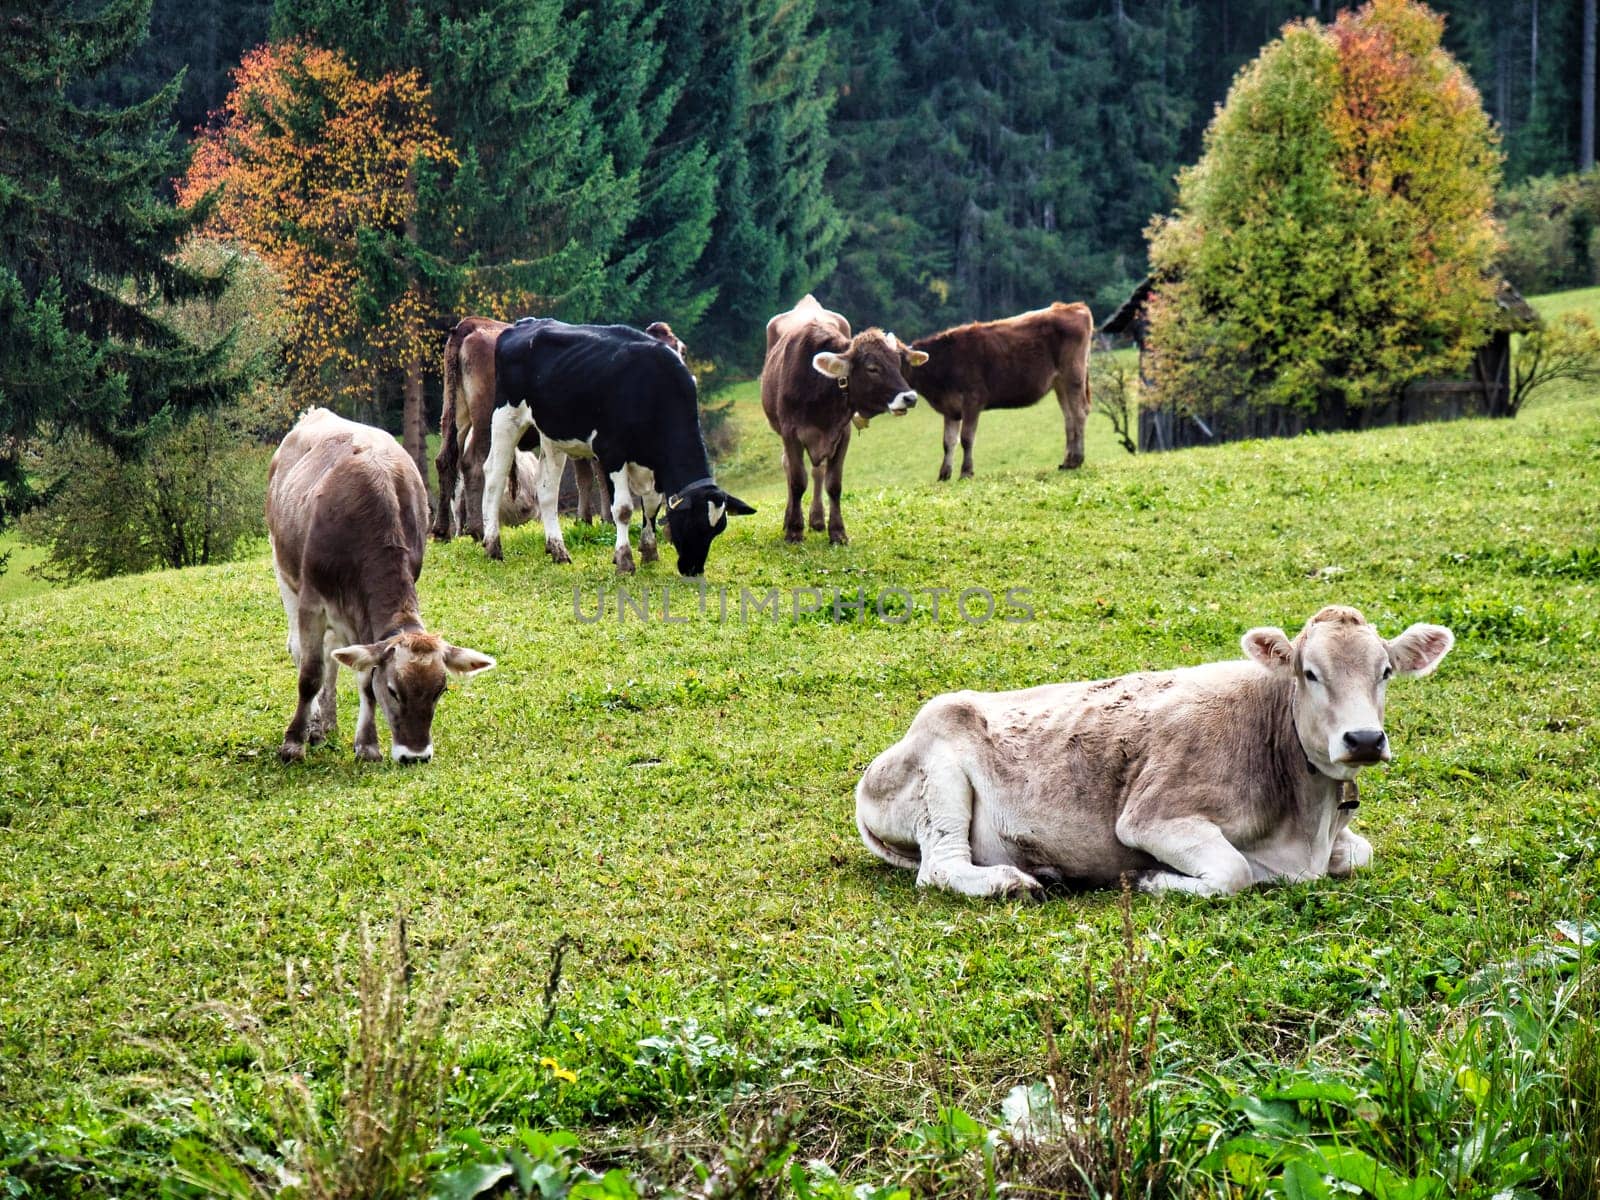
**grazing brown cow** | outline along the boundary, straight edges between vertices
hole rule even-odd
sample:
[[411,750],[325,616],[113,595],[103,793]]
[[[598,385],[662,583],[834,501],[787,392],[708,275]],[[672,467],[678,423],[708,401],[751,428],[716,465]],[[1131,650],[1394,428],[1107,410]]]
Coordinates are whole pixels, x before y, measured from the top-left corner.
[[414,584],[422,568],[428,525],[428,492],[416,465],[390,434],[314,407],[299,420],[275,453],[269,468],[266,514],[276,575],[288,619],[288,649],[298,668],[298,703],[278,754],[285,762],[303,759],[307,744],[322,743],[337,725],[337,670],[340,663],[358,672],[361,701],[353,752],[364,761],[381,759],[374,715],[381,708],[392,734],[392,757],[402,763],[426,761],[432,757],[431,721],[448,675],[470,676],[495,666],[493,659],[424,631]]
[[1083,436],[1090,405],[1088,366],[1093,320],[1087,305],[1058,303],[1043,309],[1000,320],[962,325],[912,342],[914,347],[931,355],[931,361],[912,370],[907,377],[934,410],[944,417],[943,458],[938,479],[949,480],[958,432],[963,451],[962,478],[974,475],[972,449],[979,416],[986,409],[1030,407],[1053,387],[1064,416],[1067,449],[1060,470],[1078,468],[1084,460]]
[[1252,628],[1241,640],[1246,659],[1081,683],[1053,684],[1004,693],[958,692],[933,698],[918,713],[905,737],[874,759],[857,787],[857,826],[867,847],[890,864],[917,871],[917,883],[983,897],[1031,892],[1050,882],[1110,883],[1130,874],[1145,891],[1230,895],[1257,883],[1347,875],[1371,862],[1372,845],[1347,827],[1357,806],[1354,781],[1362,768],[1390,760],[1391,752],[1382,721],[1390,677],[1429,675],[1454,645],[1450,629],[1418,623],[1387,641],[1354,609],[1331,605],[1318,612],[1292,641],[1279,628]]
[[[439,499],[432,536],[446,542],[461,531],[481,541],[483,537],[482,493],[490,440],[487,433],[494,406],[495,382],[494,344],[511,324],[491,318],[470,316],[459,321],[447,338],[443,372],[444,395],[440,431],[440,448],[435,463],[439,479]],[[537,487],[538,469],[537,436],[530,431],[518,449],[500,507],[501,525],[522,525],[538,516]],[[586,460],[572,460],[580,522],[590,523],[597,511],[603,524],[613,522],[607,480]],[[673,349],[683,360],[687,349],[666,322],[654,322],[644,332]],[[482,438],[472,438],[474,428],[486,431]]]
[[804,539],[801,504],[806,488],[805,455],[812,462],[812,497],[808,522],[814,531],[824,530],[822,492],[825,484],[830,502],[827,528],[832,544],[849,542],[839,509],[843,466],[854,424],[864,427],[871,417],[887,412],[902,416],[915,403],[916,395],[906,382],[908,368],[928,361],[929,354],[900,343],[893,334],[872,328],[852,337],[849,324],[842,315],[825,309],[809,293],[790,311],[771,317],[766,332],[767,352],[761,378],[762,405],[770,425],[782,439],[789,498],[784,521],[785,539],[794,543]]

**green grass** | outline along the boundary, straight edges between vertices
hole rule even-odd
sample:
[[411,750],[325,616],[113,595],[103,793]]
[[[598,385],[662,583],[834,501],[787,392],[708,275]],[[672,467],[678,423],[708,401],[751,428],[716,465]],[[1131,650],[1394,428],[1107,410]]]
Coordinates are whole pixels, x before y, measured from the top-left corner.
[[35,595],[50,589],[53,584],[32,573],[31,569],[43,561],[47,553],[45,548],[20,542],[13,533],[0,534],[0,556],[9,555],[5,563],[6,569],[0,573],[0,603]]
[[[1390,635],[1412,620],[1448,623],[1460,640],[1436,676],[1393,688],[1388,723],[1397,761],[1365,782],[1358,826],[1375,844],[1375,865],[1354,879],[1258,890],[1227,902],[1134,899],[1132,931],[1162,1013],[1161,1055],[1170,1079],[1247,1079],[1258,1064],[1382,1065],[1371,1028],[1402,1014],[1446,1038],[1481,973],[1552,941],[1554,923],[1592,921],[1600,799],[1600,397],[1537,407],[1514,422],[1464,422],[1130,458],[1096,416],[1083,471],[1057,472],[1063,438],[1054,404],[984,418],[975,480],[937,485],[938,425],[925,410],[875,423],[850,449],[844,506],[852,545],[783,544],[776,443],[747,394],[737,412],[747,436],[724,481],[759,507],[712,548],[709,583],[736,589],[1030,588],[1034,622],[971,624],[921,608],[906,624],[787,615],[743,625],[701,616],[665,561],[632,581],[688,622],[576,621],[614,581],[604,532],[568,529],[575,565],[550,565],[537,530],[509,530],[500,564],[466,540],[431,549],[420,587],[429,625],[501,663],[441,701],[430,767],[358,766],[348,752],[355,702],[347,679],[338,743],[287,769],[274,756],[294,698],[282,611],[267,559],[50,591],[0,602],[0,1167],[28,1129],[51,1129],[109,1174],[87,1190],[116,1194],[206,1110],[257,1112],[259,1066],[269,1059],[334,1089],[352,1008],[352,941],[361,922],[407,913],[423,970],[454,959],[452,1029],[462,1048],[441,1121],[450,1126],[573,1128],[591,1145],[716,1140],[730,1099],[793,1104],[800,1144],[854,1181],[963,1170],[980,1144],[935,1117],[952,1103],[993,1122],[1006,1089],[1047,1073],[1043,1012],[1069,1065],[1094,1057],[1085,975],[1125,956],[1117,896],[1097,891],[1027,906],[924,893],[861,847],[852,821],[854,783],[932,694],[961,687],[1006,688],[1233,656],[1250,625],[1298,626],[1325,602],[1354,603]],[[552,946],[573,939],[548,1013]]]

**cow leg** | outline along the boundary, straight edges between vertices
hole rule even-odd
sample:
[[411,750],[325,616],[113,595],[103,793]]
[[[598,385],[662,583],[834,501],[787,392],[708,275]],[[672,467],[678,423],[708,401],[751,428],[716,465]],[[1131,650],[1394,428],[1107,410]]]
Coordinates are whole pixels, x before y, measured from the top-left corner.
[[595,504],[594,493],[597,474],[592,460],[578,460],[573,462],[577,499],[577,519],[582,524],[589,525],[593,524]]
[[788,502],[785,513],[784,524],[785,541],[802,542],[804,535],[804,525],[801,518],[801,504],[806,488],[806,473],[803,456],[805,451],[798,439],[786,438],[784,442],[783,462],[788,488]]
[[973,407],[964,416],[961,424],[960,439],[962,450],[962,465],[960,474],[962,478],[971,478],[974,474],[972,450],[981,409]]
[[373,680],[373,670],[359,672],[358,683],[360,706],[353,748],[356,759],[364,761],[380,761],[383,756],[378,740],[376,725],[376,705]]
[[973,785],[954,752],[926,747],[919,765],[920,793],[926,806],[927,822],[919,837],[920,860],[917,878],[918,887],[939,887],[970,896],[987,897],[1031,894],[1043,891],[1038,880],[1010,864],[979,866],[972,861],[970,833],[974,815]]
[[324,609],[320,603],[306,603],[299,606],[297,614],[297,627],[292,640],[298,653],[298,699],[296,708],[279,751],[279,757],[284,763],[304,760],[308,729],[323,681],[324,656],[322,651],[327,627]]
[[1086,372],[1074,363],[1058,374],[1055,389],[1064,420],[1066,445],[1064,460],[1059,469],[1078,469],[1084,461],[1084,439],[1086,422],[1090,406],[1090,391]]
[[834,451],[827,460],[825,478],[829,504],[828,532],[831,544],[844,545],[849,541],[842,518],[840,503],[842,488],[842,471],[851,436],[848,425]]
[[[525,403],[516,407],[500,406],[495,409],[491,424],[491,434],[484,473],[481,503],[484,550],[491,559],[502,559],[502,551],[499,526],[499,509],[513,465],[518,441],[532,420]],[[554,510],[554,497],[545,512],[547,530]],[[545,481],[541,478],[540,491],[543,502]],[[556,475],[559,486],[559,468]]]
[[322,686],[318,695],[308,727],[308,745],[322,744],[337,728],[337,681],[338,663],[332,653],[339,643],[333,630],[328,628],[324,634],[321,651],[323,659]]
[[1125,845],[1142,850],[1175,869],[1142,871],[1137,881],[1139,888],[1154,893],[1177,891],[1206,896],[1230,896],[1250,886],[1255,879],[1249,862],[1226,838],[1218,825],[1199,816],[1147,819],[1133,818],[1134,806],[1129,806],[1116,824],[1116,837]]
[[823,503],[823,493],[827,469],[831,459],[825,459],[821,461],[813,461],[811,476],[811,501],[808,522],[809,528],[813,531],[821,532],[827,527],[824,520]]
[[481,542],[484,536],[482,511],[484,506],[486,462],[492,450],[492,419],[491,430],[487,437],[481,430],[469,432],[462,449],[460,470],[460,524],[463,532]]
[[654,474],[650,471],[648,483],[642,478],[636,480],[630,472],[630,489],[639,484],[639,503],[642,524],[640,562],[645,563],[659,561],[657,517],[665,498],[654,488]]
[[1373,850],[1370,841],[1346,829],[1341,831],[1334,840],[1327,873],[1338,878],[1350,875],[1354,870],[1364,868],[1371,863]]
[[541,437],[541,464],[538,487],[542,522],[546,540],[546,549],[553,561],[559,564],[572,562],[564,543],[559,518],[559,490],[568,455]]
[[960,419],[954,415],[944,416],[943,445],[943,457],[938,477],[939,482],[947,481],[951,478],[953,454],[960,430]]
[[617,533],[614,563],[619,574],[633,574],[635,570],[629,535],[629,525],[632,513],[632,497],[628,484],[628,471],[626,465],[611,474],[614,493],[612,511]]

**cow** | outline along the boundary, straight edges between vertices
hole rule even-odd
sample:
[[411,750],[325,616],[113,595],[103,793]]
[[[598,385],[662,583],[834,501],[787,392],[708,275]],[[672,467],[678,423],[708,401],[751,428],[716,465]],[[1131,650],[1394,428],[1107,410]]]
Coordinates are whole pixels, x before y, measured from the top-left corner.
[[1035,894],[1046,884],[1107,884],[1129,875],[1143,891],[1230,895],[1256,883],[1346,875],[1371,861],[1372,845],[1347,827],[1357,804],[1354,780],[1360,768],[1391,759],[1382,717],[1390,676],[1430,674],[1454,644],[1453,634],[1441,625],[1416,624],[1387,641],[1352,607],[1330,606],[1319,611],[1292,641],[1278,628],[1252,628],[1241,640],[1247,659],[1082,683],[1053,684],[1006,693],[957,692],[936,697],[921,709],[904,738],[873,760],[856,789],[856,827],[870,851],[891,864],[917,871],[917,883],[976,896]]
[[[491,318],[470,316],[458,322],[447,338],[444,360],[440,447],[435,463],[439,481],[439,499],[432,532],[436,540],[448,541],[461,531],[481,541],[483,469],[488,453],[487,438],[476,440],[471,437],[474,427],[488,428],[494,405],[494,343],[511,324]],[[531,433],[517,452],[500,509],[501,526],[522,525],[537,515],[537,439]],[[596,476],[589,462],[574,460],[579,520],[589,524],[597,510],[604,523],[612,522],[610,499],[603,477]],[[644,331],[673,349],[683,359],[687,349],[666,322],[654,322]]]
[[938,479],[943,482],[951,477],[953,453],[958,434],[962,448],[962,478],[974,475],[972,449],[979,417],[984,410],[1029,407],[1053,387],[1065,421],[1066,447],[1060,470],[1079,468],[1084,460],[1084,432],[1091,401],[1088,364],[1094,322],[1087,305],[1056,302],[1047,308],[1004,319],[963,325],[914,341],[911,346],[930,355],[930,361],[912,368],[907,377],[918,392],[944,420],[943,457]]
[[793,309],[770,318],[766,332],[766,354],[761,377],[761,401],[770,426],[783,440],[783,462],[789,491],[783,531],[786,541],[800,542],[805,537],[800,508],[806,489],[805,455],[812,463],[812,496],[808,523],[813,531],[824,530],[822,492],[825,485],[830,503],[826,528],[832,544],[847,544],[848,538],[840,511],[842,470],[854,426],[864,428],[871,417],[887,412],[902,416],[915,404],[916,394],[905,379],[908,368],[927,363],[929,353],[906,346],[890,334],[873,327],[853,336],[844,316],[825,309],[808,293]]
[[563,542],[555,500],[567,457],[594,459],[612,480],[617,537],[613,560],[620,574],[634,572],[628,529],[633,495],[638,494],[645,519],[640,552],[645,562],[657,557],[654,519],[664,497],[680,575],[701,576],[712,540],[726,528],[727,517],[756,511],[715,484],[699,425],[697,386],[679,354],[660,340],[625,325],[573,325],[547,318],[525,318],[499,336],[495,348],[495,397],[491,444],[485,469],[484,546],[490,557],[502,557],[498,523],[488,499],[503,487],[517,443],[529,429],[537,430],[541,452],[540,502],[548,553],[558,564],[572,561]]
[[433,754],[431,727],[436,705],[449,676],[470,677],[496,666],[494,658],[450,643],[424,629],[414,584],[422,569],[428,526],[428,493],[417,466],[390,434],[312,407],[287,434],[269,465],[266,514],[274,567],[288,622],[288,650],[298,669],[298,703],[278,754],[284,762],[304,760],[307,745],[323,743],[337,726],[337,673],[339,664],[357,671],[361,701],[353,752],[359,760],[381,760],[374,712],[381,710],[392,734],[392,757],[399,763],[426,762]]

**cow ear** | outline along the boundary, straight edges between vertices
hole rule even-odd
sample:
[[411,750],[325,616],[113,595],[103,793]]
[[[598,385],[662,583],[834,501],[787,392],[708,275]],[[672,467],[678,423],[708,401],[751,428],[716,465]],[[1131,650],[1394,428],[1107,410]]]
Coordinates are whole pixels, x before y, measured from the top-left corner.
[[1292,644],[1283,630],[1275,627],[1258,627],[1247,632],[1241,640],[1242,649],[1247,657],[1268,669],[1285,670],[1292,666],[1294,654]]
[[840,379],[847,377],[850,369],[849,361],[845,356],[831,352],[819,352],[813,358],[813,367],[820,373],[831,378]]
[[367,645],[355,644],[336,649],[331,654],[338,663],[357,671],[363,671],[371,669],[381,661],[384,648],[382,642]]
[[1430,674],[1452,648],[1455,640],[1452,631],[1443,626],[1419,623],[1411,626],[1396,638],[1387,642],[1389,655],[1396,672],[1402,675],[1418,677]]
[[928,353],[924,351],[913,349],[908,349],[907,354],[908,361],[911,366],[916,367],[926,364],[929,359]]
[[496,665],[496,659],[470,649],[447,644],[444,655],[444,666],[452,675],[463,678],[467,678],[492,668]]
[[753,515],[756,511],[754,507],[735,497],[722,492],[722,497],[726,504],[729,516]]

